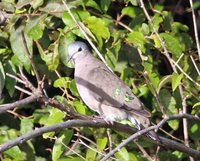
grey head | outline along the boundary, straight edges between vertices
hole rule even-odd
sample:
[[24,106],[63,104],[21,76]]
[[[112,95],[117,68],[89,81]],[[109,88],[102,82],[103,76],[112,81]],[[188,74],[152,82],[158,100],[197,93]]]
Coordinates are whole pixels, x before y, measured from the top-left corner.
[[81,55],[89,53],[89,49],[87,45],[83,42],[79,41],[75,41],[77,42],[71,43],[68,47],[68,60],[69,62],[72,58],[74,60]]

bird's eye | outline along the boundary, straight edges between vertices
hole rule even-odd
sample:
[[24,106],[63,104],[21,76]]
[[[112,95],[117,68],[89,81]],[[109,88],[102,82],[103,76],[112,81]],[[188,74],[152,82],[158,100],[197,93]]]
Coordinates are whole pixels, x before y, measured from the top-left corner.
[[81,46],[78,50],[78,52],[82,51],[82,50]]

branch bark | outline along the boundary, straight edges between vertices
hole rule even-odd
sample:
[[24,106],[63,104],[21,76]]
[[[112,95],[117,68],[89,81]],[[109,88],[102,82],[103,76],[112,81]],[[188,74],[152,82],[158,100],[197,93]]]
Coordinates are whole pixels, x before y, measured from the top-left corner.
[[[93,119],[93,121],[89,120],[69,120],[65,122],[58,124],[50,126],[39,128],[33,131],[19,137],[1,145],[0,146],[0,153],[13,147],[14,146],[21,144],[33,138],[48,132],[60,130],[64,128],[81,127],[85,127],[102,128],[112,128],[119,131],[122,131],[129,134],[134,134],[130,137],[129,137],[127,142],[129,142],[138,137],[146,133],[151,130],[160,128],[165,123],[170,120],[179,119],[185,118],[195,120],[200,122],[200,118],[196,117],[186,114],[182,114],[180,115],[175,115],[168,118],[163,119],[158,125],[155,125],[142,130],[136,132],[137,130],[136,129],[129,126],[123,125],[119,123],[114,123],[114,125],[108,124],[103,120],[101,119]],[[158,144],[162,146],[165,146],[165,148],[176,150],[183,152],[195,158],[200,158],[200,152],[175,141],[159,136],[160,140],[161,140],[162,144],[154,141],[152,140],[155,144]],[[122,142],[124,147],[126,144]]]

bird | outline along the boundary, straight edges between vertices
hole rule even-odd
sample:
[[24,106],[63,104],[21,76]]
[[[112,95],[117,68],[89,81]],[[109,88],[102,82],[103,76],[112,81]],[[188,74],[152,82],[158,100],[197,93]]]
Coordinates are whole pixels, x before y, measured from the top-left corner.
[[[150,121],[151,113],[145,109],[144,104],[133,94],[131,89],[116,75],[101,61],[93,55],[87,45],[83,42],[79,41],[76,41],[68,45],[68,61],[72,59],[75,65],[74,79],[79,93],[81,98],[86,105],[92,110],[96,112],[108,123],[112,124],[116,121],[128,120],[140,130],[148,127],[151,125]],[[154,140],[158,140],[157,134],[153,131],[149,131],[146,135]]]

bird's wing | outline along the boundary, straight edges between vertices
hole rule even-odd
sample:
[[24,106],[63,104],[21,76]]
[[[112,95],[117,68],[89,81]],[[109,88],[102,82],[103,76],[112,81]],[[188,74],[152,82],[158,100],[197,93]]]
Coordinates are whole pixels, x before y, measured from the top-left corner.
[[90,71],[87,76],[88,78],[88,82],[91,86],[90,93],[93,97],[95,99],[104,104],[118,108],[120,108],[133,112],[137,114],[141,114],[145,117],[150,117],[150,113],[144,109],[144,106],[140,100],[133,94],[131,90],[127,85],[114,74],[105,67],[103,66],[98,66]]

